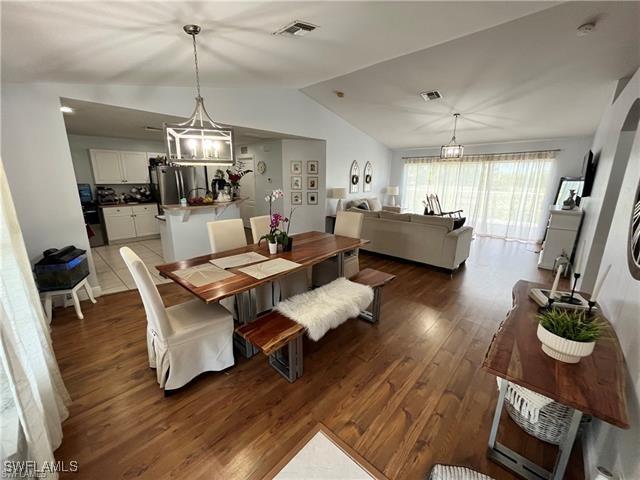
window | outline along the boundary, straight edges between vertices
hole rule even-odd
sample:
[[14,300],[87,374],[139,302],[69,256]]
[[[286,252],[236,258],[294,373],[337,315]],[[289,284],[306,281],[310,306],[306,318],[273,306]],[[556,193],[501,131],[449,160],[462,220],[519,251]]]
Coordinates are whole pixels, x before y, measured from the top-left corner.
[[444,211],[463,209],[469,225],[473,226],[476,234],[523,241],[540,241],[543,235],[546,212],[545,200],[554,165],[555,151],[512,154],[474,155],[452,160],[442,160],[438,157],[406,158],[404,169],[403,202],[406,208],[415,213],[423,213],[425,195],[433,193],[437,194]]

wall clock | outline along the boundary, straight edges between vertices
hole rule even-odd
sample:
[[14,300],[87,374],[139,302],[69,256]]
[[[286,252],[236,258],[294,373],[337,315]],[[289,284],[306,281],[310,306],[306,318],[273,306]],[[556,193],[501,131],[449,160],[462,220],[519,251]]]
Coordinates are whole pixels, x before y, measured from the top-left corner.
[[257,164],[256,169],[257,167],[257,172],[260,174],[264,174],[266,171],[266,163],[263,161],[259,161]]
[[364,172],[364,182],[363,191],[366,192],[370,192],[372,188],[372,166],[371,164],[368,160],[365,165]]
[[631,275],[636,279],[640,281],[640,181],[639,179],[635,194],[630,223],[627,250],[628,263]]
[[354,160],[351,165],[350,172],[350,182],[349,193],[357,193],[359,190],[359,183],[360,177],[359,166],[356,160]]

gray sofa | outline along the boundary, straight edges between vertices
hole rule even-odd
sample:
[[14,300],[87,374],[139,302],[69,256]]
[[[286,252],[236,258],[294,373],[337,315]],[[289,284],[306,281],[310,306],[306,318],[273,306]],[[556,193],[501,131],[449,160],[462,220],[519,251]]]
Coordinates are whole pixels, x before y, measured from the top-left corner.
[[360,247],[364,250],[393,256],[451,270],[455,270],[468,258],[473,231],[471,227],[465,226],[454,229],[454,218],[408,214],[394,213],[386,211],[372,211],[350,208],[349,211],[356,211],[364,215],[363,228],[361,238],[370,240],[370,244]]

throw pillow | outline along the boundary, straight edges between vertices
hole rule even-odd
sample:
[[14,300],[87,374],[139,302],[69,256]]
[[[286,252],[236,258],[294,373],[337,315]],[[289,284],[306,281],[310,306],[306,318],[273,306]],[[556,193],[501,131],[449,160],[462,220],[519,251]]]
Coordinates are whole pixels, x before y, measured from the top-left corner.
[[373,197],[375,198],[368,198],[367,200],[369,207],[370,211],[378,211],[382,210],[382,205],[380,199]]
[[366,201],[362,201],[361,203],[355,206],[357,208],[363,210],[369,210],[369,206],[367,202]]
[[455,218],[454,221],[454,225],[453,230],[457,229],[461,227],[465,224],[466,218],[467,217],[464,217],[460,218]]

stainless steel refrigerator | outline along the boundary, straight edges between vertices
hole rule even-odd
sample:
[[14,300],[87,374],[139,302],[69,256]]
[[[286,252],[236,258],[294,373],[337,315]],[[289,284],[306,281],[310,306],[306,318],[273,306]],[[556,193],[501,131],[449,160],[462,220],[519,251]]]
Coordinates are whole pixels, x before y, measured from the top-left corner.
[[197,186],[197,176],[196,167],[192,166],[175,166],[158,165],[149,167],[151,186],[151,190],[155,200],[159,203],[162,212],[162,205],[180,204],[180,198],[188,198],[190,194]]

